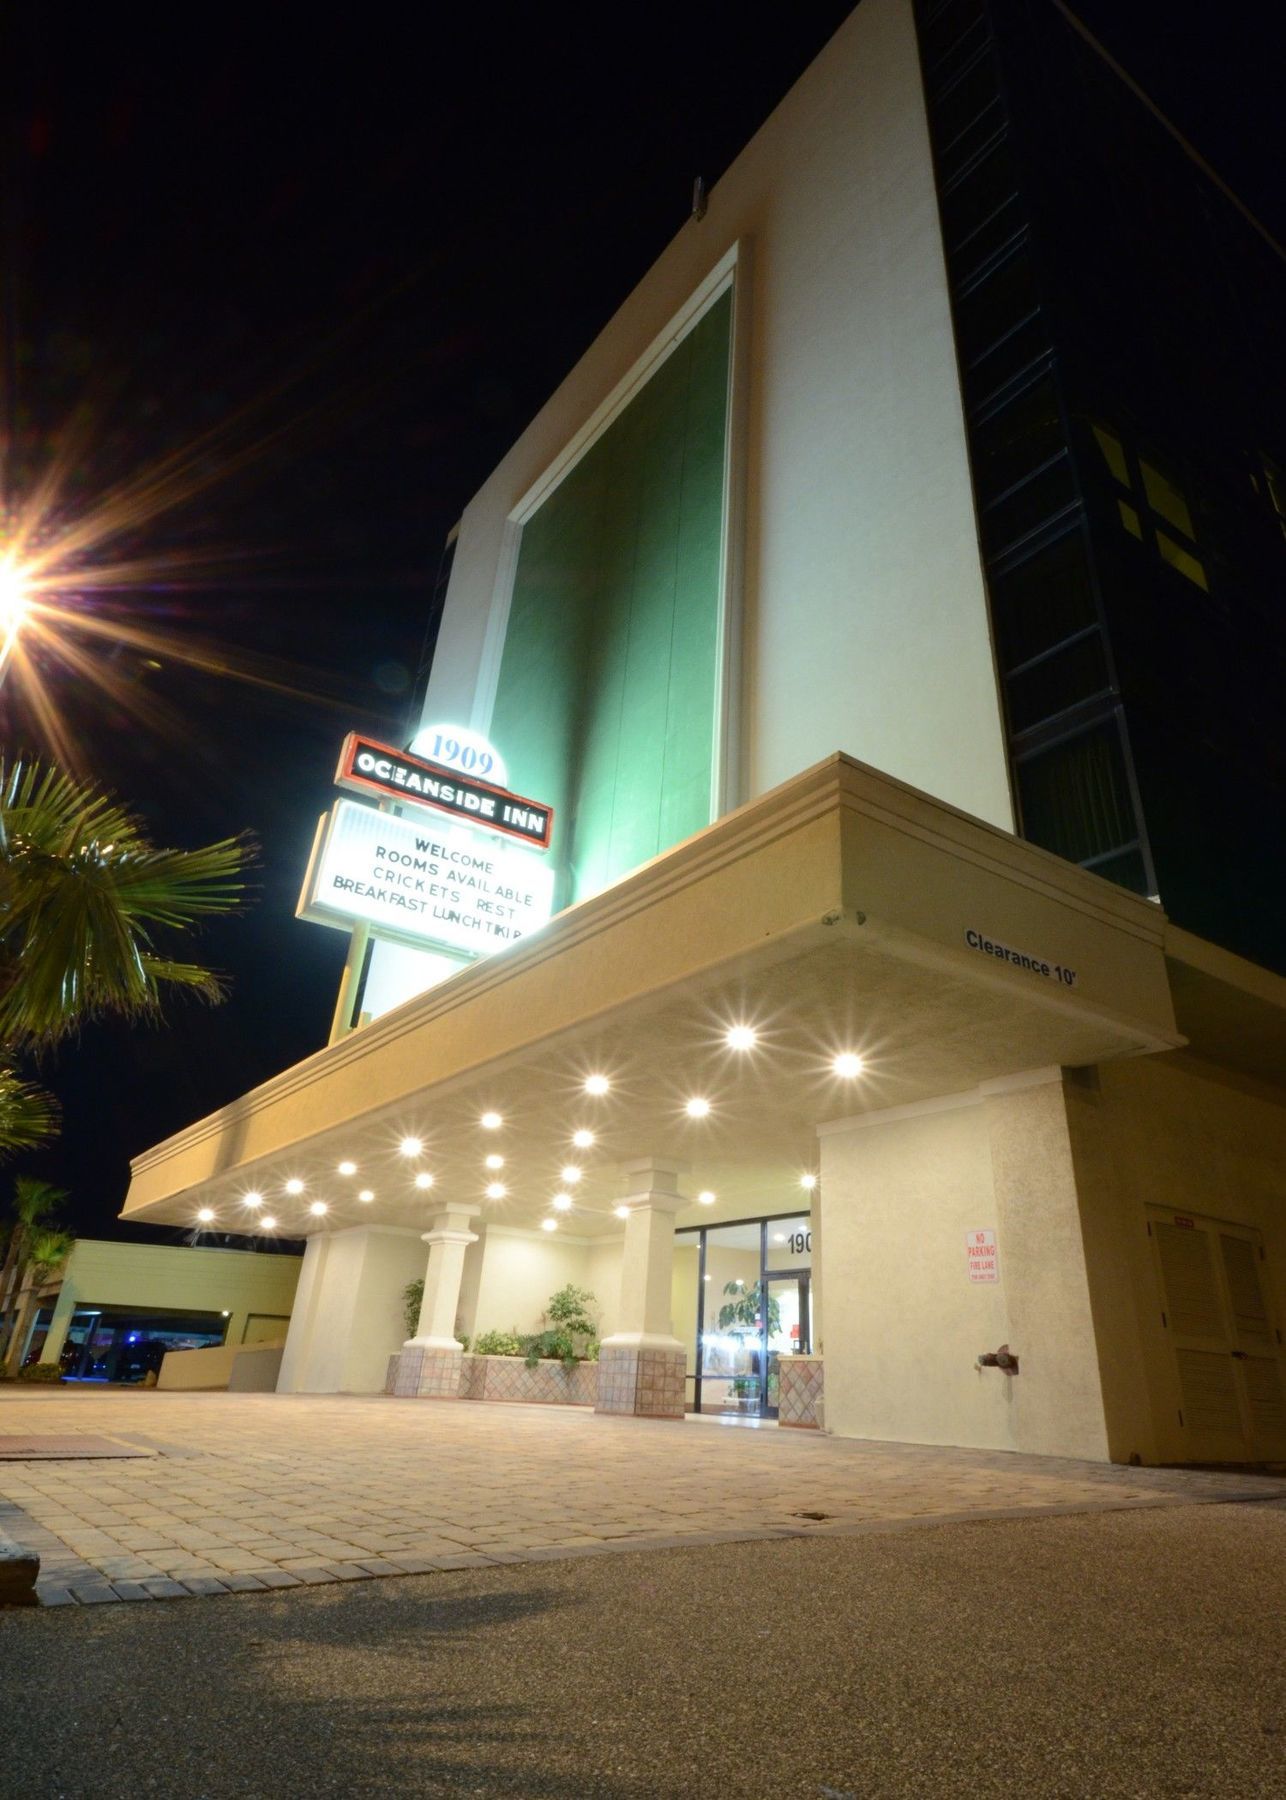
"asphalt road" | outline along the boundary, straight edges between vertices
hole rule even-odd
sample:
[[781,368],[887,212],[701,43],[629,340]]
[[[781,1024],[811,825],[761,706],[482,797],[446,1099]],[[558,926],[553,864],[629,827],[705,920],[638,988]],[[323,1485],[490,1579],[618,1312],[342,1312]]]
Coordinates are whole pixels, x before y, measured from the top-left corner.
[[1250,1797],[1286,1794],[1286,1506],[1281,1501],[950,1525],[865,1536],[617,1554],[258,1595],[0,1614],[0,1791],[6,1796],[165,1796],[167,1800],[223,1800],[223,1796],[410,1795],[558,1796],[562,1800],[732,1800],[877,1800],[884,1796]]

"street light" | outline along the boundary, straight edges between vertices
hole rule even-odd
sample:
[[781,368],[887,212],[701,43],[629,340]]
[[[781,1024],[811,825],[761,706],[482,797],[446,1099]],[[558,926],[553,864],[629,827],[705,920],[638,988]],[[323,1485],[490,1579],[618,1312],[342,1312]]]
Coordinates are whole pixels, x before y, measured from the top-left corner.
[[2,682],[13,649],[21,629],[31,610],[27,579],[22,568],[9,558],[0,563],[0,682]]

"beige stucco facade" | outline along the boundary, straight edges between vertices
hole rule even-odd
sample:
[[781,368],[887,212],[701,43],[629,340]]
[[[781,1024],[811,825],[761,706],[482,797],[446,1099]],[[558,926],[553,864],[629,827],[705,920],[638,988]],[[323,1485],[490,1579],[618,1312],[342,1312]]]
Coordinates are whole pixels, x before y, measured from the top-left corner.
[[[1245,1461],[1286,1452],[1280,1345],[1286,984],[1171,928],[1159,906],[1016,839],[910,0],[862,0],[463,511],[423,717],[490,732],[523,528],[717,296],[732,294],[713,710],[709,824],[472,967],[377,940],[355,1031],[346,987],[333,1044],[136,1159],[125,1216],[185,1223],[206,1206],[224,1229],[272,1228],[309,1240],[280,1381],[284,1391],[376,1391],[398,1351],[397,1394],[457,1396],[462,1335],[537,1327],[550,1293],[569,1283],[592,1292],[604,1345],[599,1406],[671,1418],[696,1371],[699,1309],[754,1273],[746,1245],[707,1239],[704,1260],[678,1232],[808,1215],[811,1349],[824,1373],[826,1428],[843,1433],[1112,1459]],[[667,727],[630,745],[636,760],[667,755]],[[408,1331],[403,1292],[422,1276],[425,1299]]]
[[[376,1391],[404,1333],[402,1289],[420,1274],[442,1220],[466,1222],[450,1306],[456,1332],[537,1328],[548,1295],[569,1281],[595,1293],[602,1332],[689,1357],[692,1257],[672,1257],[673,1229],[810,1209],[800,1172],[815,1170],[813,1272],[828,1428],[842,1433],[1142,1461],[1204,1459],[1173,1401],[1177,1376],[1147,1235],[1149,1205],[1191,1210],[1262,1234],[1267,1303],[1280,1321],[1282,1092],[1271,1085],[1286,1017],[1276,980],[1169,929],[1159,908],[840,756],[749,805],[518,945],[335,1045],[139,1160],[128,1210],[141,1218],[186,1220],[200,1202],[232,1222],[251,1184],[286,1208],[285,1181],[303,1176],[306,1190],[282,1225],[310,1236],[281,1383],[287,1391]],[[570,1212],[542,1231],[574,1128],[592,1118],[596,1132]],[[965,1239],[994,1232],[999,1279],[972,1280]],[[720,1028],[737,1016],[757,1021],[763,1040],[745,1059],[729,1055]],[[434,1187],[416,1190],[398,1144],[413,1128]],[[483,1152],[504,1145],[504,1197],[485,1198]],[[837,1080],[829,1059],[846,1044],[866,1059],[860,1080]],[[582,1085],[590,1070],[609,1070],[612,1091],[591,1106]],[[678,1170],[673,1204],[658,1178],[638,1189],[642,1166]],[[363,1204],[337,1166],[350,1159],[376,1194]],[[1005,1344],[1019,1357],[1017,1373],[976,1362]],[[681,1102],[692,1091],[710,1096],[711,1114],[695,1125]],[[649,1207],[647,1223],[616,1217],[632,1192]],[[1025,955],[1026,965],[977,948],[978,937]],[[310,1195],[327,1196],[323,1220],[305,1210]]]
[[910,0],[863,0],[710,192],[706,214],[685,224],[464,510],[424,713],[488,729],[520,523],[533,496],[556,477],[603,415],[637,384],[713,271],[735,266],[732,511],[734,643],[730,648],[726,804],[760,796],[838,747],[999,826],[1012,825],[1012,809],[967,459],[946,279]]

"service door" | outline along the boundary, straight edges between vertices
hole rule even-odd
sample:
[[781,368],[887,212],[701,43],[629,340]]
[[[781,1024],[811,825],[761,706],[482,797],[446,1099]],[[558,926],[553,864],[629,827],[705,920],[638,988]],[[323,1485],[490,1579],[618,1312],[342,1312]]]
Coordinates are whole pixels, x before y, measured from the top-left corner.
[[1270,1313],[1262,1242],[1258,1231],[1194,1215],[1149,1209],[1148,1222],[1161,1292],[1162,1320],[1175,1362],[1179,1419],[1187,1461],[1206,1462],[1269,1460],[1286,1455],[1286,1385],[1283,1381],[1280,1334]]

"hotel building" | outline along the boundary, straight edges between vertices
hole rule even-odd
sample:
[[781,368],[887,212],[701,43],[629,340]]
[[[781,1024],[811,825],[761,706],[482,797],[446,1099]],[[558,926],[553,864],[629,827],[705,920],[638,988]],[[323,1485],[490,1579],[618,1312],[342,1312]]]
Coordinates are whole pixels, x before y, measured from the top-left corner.
[[[602,1353],[570,1395],[611,1414],[764,1416],[839,1433],[1118,1460],[1250,1462],[1286,1455],[1285,983],[1280,974],[1281,611],[1286,445],[1269,411],[1282,277],[1276,246],[1060,7],[1017,0],[864,0],[718,183],[464,510],[445,557],[425,696],[405,746],[347,745],[341,799],[318,839],[302,913],[353,934],[330,1045],[137,1159],[124,1217],[250,1229],[265,1212],[308,1243],[280,1377],[282,1391],[533,1397],[544,1390],[461,1349],[489,1331],[534,1331],[550,1293],[570,1282],[593,1293]],[[407,1340],[401,1295],[424,1278],[418,1327]]]

